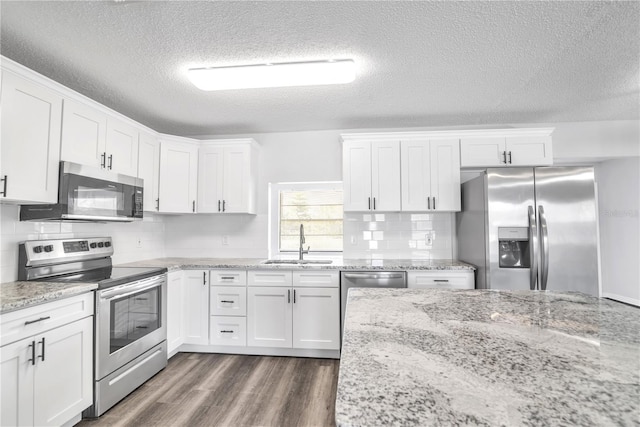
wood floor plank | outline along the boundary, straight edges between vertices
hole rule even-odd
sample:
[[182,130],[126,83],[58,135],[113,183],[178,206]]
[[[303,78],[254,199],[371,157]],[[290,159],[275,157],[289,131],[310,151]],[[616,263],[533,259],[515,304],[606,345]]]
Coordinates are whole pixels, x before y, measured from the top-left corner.
[[168,366],[97,420],[84,420],[77,426],[82,427],[174,426],[197,427],[227,426],[231,427],[284,426],[334,427],[335,401],[339,360],[214,354],[179,353],[170,360]]

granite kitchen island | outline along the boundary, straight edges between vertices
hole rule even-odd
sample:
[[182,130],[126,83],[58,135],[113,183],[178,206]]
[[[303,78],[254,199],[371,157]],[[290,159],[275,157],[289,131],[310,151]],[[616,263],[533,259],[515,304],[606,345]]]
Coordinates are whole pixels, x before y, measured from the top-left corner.
[[521,425],[640,425],[640,308],[576,293],[564,293],[517,291],[462,291],[403,289],[352,289],[349,294],[336,402],[336,421],[338,426]]

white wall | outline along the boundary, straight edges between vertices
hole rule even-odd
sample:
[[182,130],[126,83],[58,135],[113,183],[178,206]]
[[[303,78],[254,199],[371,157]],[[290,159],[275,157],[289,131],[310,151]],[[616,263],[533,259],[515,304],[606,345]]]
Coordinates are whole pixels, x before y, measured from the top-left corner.
[[601,241],[601,271],[603,296],[640,306],[640,218],[639,213],[640,201],[640,157],[632,157],[607,161],[598,165],[596,171],[599,193],[599,217]]
[[130,223],[72,223],[50,222],[19,222],[19,205],[1,204],[0,209],[0,283],[8,282],[17,280],[18,256],[18,244],[23,241],[29,240],[112,236],[114,251],[113,264],[165,256],[164,247],[164,223],[161,216],[145,214],[144,220]]

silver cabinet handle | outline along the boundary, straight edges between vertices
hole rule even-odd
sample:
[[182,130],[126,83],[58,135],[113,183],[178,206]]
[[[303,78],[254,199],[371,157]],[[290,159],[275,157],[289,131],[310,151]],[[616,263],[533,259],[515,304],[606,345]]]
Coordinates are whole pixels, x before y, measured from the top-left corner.
[[431,208],[431,197],[427,197],[428,205],[428,210],[432,209]]
[[113,155],[111,155],[113,154],[109,155],[109,160],[108,169],[111,170],[112,170],[113,159]]
[[222,212],[225,212],[226,210],[226,200],[223,200],[222,203]]
[[221,202],[222,201],[218,200],[218,212],[221,212]]
[[373,201],[373,210],[376,210],[376,199],[374,196]]
[[532,248],[530,251],[530,290],[535,290],[537,286],[536,284],[537,278],[538,269],[537,262],[538,234],[536,221],[534,207],[528,205],[529,236],[530,248]]
[[371,197],[368,197],[368,209],[371,210]]
[[296,291],[294,288],[293,293],[293,302],[295,305],[296,301]]
[[510,150],[508,153],[509,160],[509,164],[512,164],[512,153]]
[[220,333],[232,333],[235,331],[231,330],[220,330]]
[[541,258],[540,260],[542,272],[542,279],[541,283],[540,290],[546,290],[547,286],[548,275],[549,269],[549,253],[548,230],[547,223],[545,215],[543,205],[538,207],[540,226],[541,238],[542,240],[540,256]]
[[2,179],[0,179],[0,181],[3,181],[3,189],[2,193],[3,197],[7,197],[7,179],[8,181],[7,175],[4,175]]
[[447,279],[434,279],[434,282],[448,283],[450,281]]
[[156,201],[156,210],[159,211],[159,198],[157,198]]
[[49,317],[51,316],[47,316],[45,317],[40,317],[39,319],[27,321],[24,322],[25,326],[31,324],[43,321],[51,318]]
[[102,168],[106,168],[106,152],[103,152],[101,155],[101,166]]
[[507,164],[507,158],[506,151],[503,151],[503,163],[506,164]]
[[287,290],[288,298],[287,296],[288,302],[289,303],[291,303],[291,291],[289,290]]
[[433,197],[433,208],[435,211],[436,207],[436,199],[437,198]]
[[45,361],[45,339],[43,336],[42,341],[39,341],[38,344],[42,344],[42,352],[40,356],[37,357],[44,361]]
[[220,279],[223,280],[233,280],[236,278],[233,276],[221,276]]
[[195,212],[195,200],[193,200],[192,205],[192,212]]
[[232,304],[235,302],[232,300],[222,300],[219,302],[224,303],[228,303]]
[[206,272],[203,272],[203,285],[206,285]]

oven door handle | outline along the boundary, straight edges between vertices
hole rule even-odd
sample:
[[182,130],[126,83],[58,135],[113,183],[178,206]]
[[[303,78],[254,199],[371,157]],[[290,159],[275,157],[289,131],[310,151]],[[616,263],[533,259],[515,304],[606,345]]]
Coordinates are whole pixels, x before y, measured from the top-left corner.
[[107,300],[111,299],[124,297],[132,295],[139,292],[149,290],[158,287],[162,286],[165,280],[153,280],[150,284],[148,281],[138,284],[140,285],[125,285],[116,287],[116,288],[104,290],[99,292],[100,299]]

